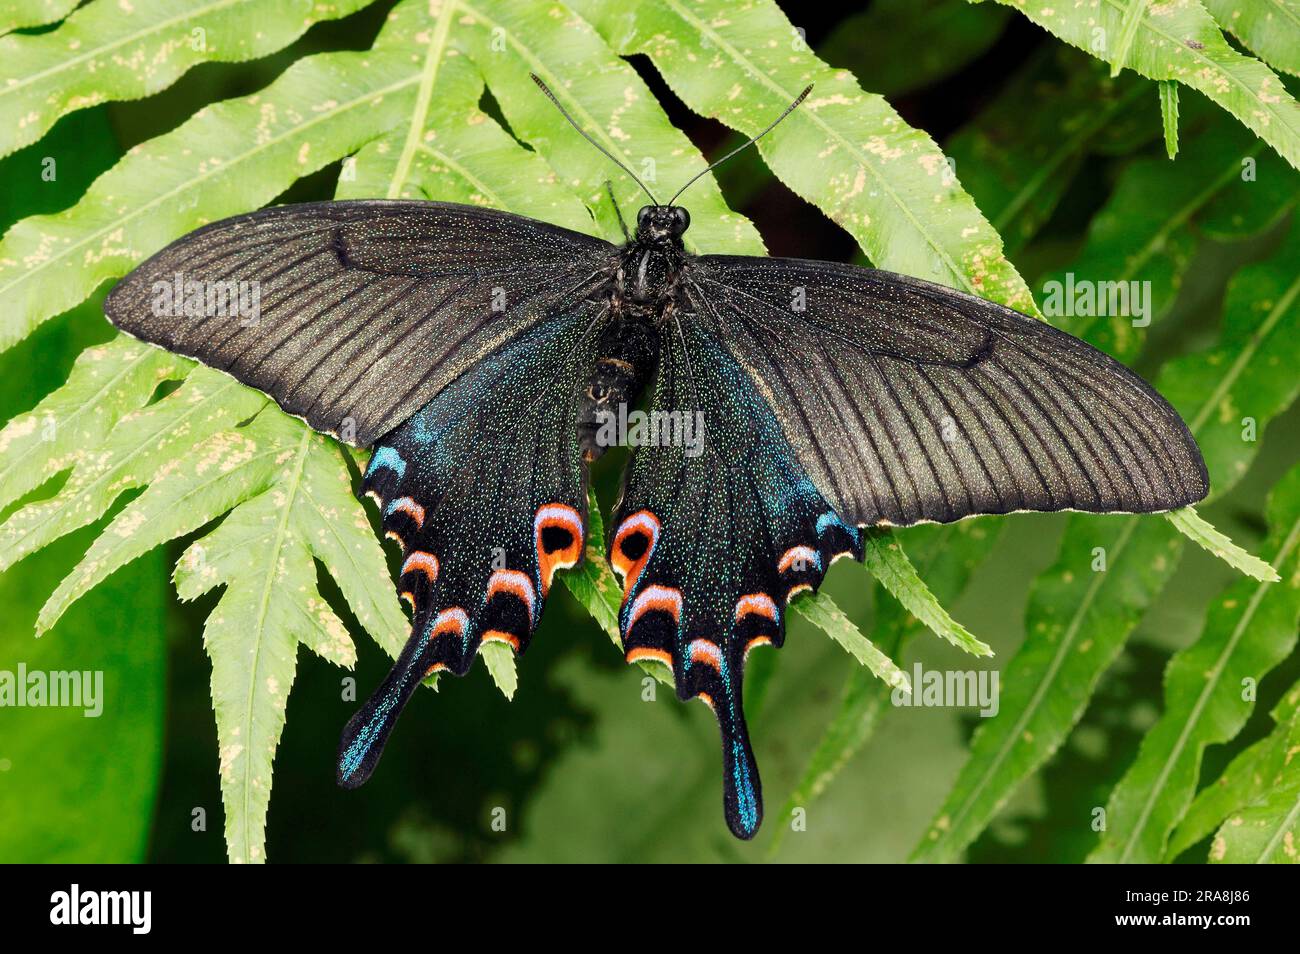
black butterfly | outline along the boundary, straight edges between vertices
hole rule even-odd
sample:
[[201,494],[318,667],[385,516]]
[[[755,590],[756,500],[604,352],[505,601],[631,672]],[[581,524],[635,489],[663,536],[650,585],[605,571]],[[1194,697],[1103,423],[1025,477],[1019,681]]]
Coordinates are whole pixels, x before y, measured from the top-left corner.
[[[208,225],[165,248],[117,284],[105,304],[106,315],[123,331],[232,374],[317,429],[373,449],[364,488],[380,502],[384,527],[405,549],[398,589],[413,605],[412,634],[390,675],[344,730],[337,779],[351,789],[369,778],[398,715],[421,679],[433,671],[467,672],[482,643],[496,639],[524,652],[558,570],[579,564],[587,540],[587,464],[604,450],[599,428],[646,390],[650,409],[703,421],[702,442],[639,447],[629,461],[608,554],[626,586],[620,621],[627,660],[658,659],[672,667],[679,696],[708,702],[722,729],[725,817],[735,836],[752,838],[762,816],[760,783],[741,708],[745,658],[756,645],[780,646],[790,598],[817,587],[830,563],[841,555],[862,559],[862,529],[1021,511],[1157,512],[1192,504],[1208,493],[1207,473],[1197,446],[1178,414],[1134,373],[1090,345],[1013,310],[918,279],[835,263],[684,252],[687,211],[651,198],[624,246],[505,212],[418,200],[327,202],[272,208]],[[261,291],[256,323],[210,314],[159,314],[155,288],[181,276],[208,286],[255,280]]]

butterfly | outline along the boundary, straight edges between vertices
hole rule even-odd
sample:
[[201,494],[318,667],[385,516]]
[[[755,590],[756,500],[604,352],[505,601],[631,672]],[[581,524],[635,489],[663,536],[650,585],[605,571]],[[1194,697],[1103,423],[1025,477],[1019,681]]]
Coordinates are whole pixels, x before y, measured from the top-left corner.
[[[861,558],[867,530],[1022,511],[1159,512],[1193,504],[1209,491],[1206,467],[1189,429],[1166,401],[1128,368],[1074,337],[1006,307],[916,278],[833,262],[686,253],[682,240],[691,218],[675,197],[662,204],[625,168],[650,197],[623,245],[502,211],[427,201],[334,201],[274,207],[210,224],[164,248],[117,284],[104,303],[107,316],[122,331],[231,374],[316,429],[372,451],[362,484],[403,553],[397,590],[412,606],[411,633],[390,674],[343,730],[337,770],[338,783],[352,789],[371,776],[398,716],[418,685],[432,672],[466,673],[483,644],[495,641],[525,653],[559,571],[579,565],[589,540],[588,467],[610,444],[604,426],[644,400],[652,422],[699,421],[698,440],[653,440],[630,453],[608,543],[608,560],[625,588],[618,620],[627,661],[655,660],[670,666],[680,699],[702,699],[716,715],[721,734],[724,818],[736,837],[753,838],[762,818],[761,784],[742,706],[745,660],[755,647],[782,645],[789,601],[819,586],[832,561]],[[174,282],[177,288],[258,288],[257,321],[236,320],[220,309],[159,309],[156,289]],[[536,80],[577,131],[609,156]]]

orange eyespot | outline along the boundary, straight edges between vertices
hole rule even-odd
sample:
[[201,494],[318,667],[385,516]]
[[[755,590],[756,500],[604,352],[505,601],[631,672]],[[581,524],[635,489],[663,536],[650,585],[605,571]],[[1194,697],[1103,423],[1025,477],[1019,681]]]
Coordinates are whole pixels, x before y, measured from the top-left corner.
[[552,502],[538,509],[535,519],[535,543],[543,597],[548,594],[550,585],[557,570],[575,566],[581,557],[584,535],[581,516],[574,507]]

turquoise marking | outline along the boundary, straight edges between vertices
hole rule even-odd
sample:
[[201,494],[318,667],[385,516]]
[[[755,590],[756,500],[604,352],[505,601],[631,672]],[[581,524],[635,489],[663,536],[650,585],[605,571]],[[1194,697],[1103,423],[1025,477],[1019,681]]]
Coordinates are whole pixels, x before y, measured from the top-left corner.
[[370,476],[374,471],[381,467],[386,467],[396,473],[400,480],[404,475],[406,470],[406,463],[394,448],[387,447],[381,447],[376,449],[369,463],[366,476]]
[[[734,738],[731,743],[733,762],[733,783],[737,791],[738,803],[742,824],[747,834],[753,832],[757,825],[757,801],[749,774],[744,748]],[[720,672],[723,682],[731,725],[735,726],[737,719],[728,664],[724,653],[720,659]]]
[[374,742],[378,732],[400,693],[399,686],[394,691],[390,692],[376,709],[371,718],[349,746],[342,759],[343,776],[348,779],[357,771]]
[[816,529],[818,536],[822,535],[828,527],[835,526],[846,532],[856,545],[860,536],[858,528],[849,526],[843,523],[837,515],[829,511],[819,517],[816,524]]
[[733,767],[733,782],[736,788],[741,823],[747,834],[753,832],[757,824],[757,801],[749,774],[744,750],[738,741],[732,741]]
[[341,767],[345,778],[351,777],[359,768],[369,750],[373,745],[386,717],[393,708],[401,694],[405,682],[409,679],[411,671],[419,660],[428,641],[427,630],[421,646],[413,657],[403,677],[385,697],[377,707],[370,719],[349,745],[341,759]]

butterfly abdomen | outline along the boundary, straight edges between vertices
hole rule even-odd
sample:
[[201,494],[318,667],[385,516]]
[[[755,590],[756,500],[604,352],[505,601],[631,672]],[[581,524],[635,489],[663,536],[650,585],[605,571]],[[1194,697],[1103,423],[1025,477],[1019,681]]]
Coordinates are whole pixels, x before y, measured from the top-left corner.
[[653,372],[658,359],[659,347],[658,331],[648,323],[632,317],[609,322],[596,347],[597,357],[579,410],[578,423],[579,438],[585,460],[594,462],[611,446],[619,442],[616,430],[619,418],[626,419],[626,409],[638,401],[646,381]]

